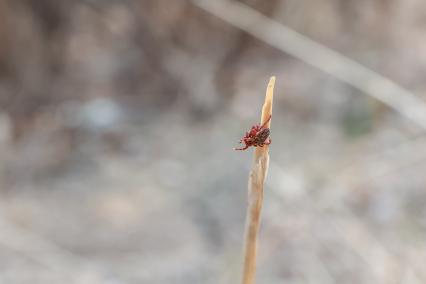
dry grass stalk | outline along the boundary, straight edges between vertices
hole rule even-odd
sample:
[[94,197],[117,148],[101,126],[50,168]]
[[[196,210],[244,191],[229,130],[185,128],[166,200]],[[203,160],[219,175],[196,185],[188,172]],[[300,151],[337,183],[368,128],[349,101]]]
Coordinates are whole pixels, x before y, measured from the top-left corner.
[[[263,188],[268,169],[269,161],[269,153],[268,155],[269,145],[255,148],[254,159],[252,169],[250,172],[248,186],[248,204],[245,229],[244,244],[244,258],[242,284],[251,284],[255,283],[256,262],[257,244],[257,237],[260,224],[262,204],[263,202]],[[261,124],[263,124],[269,117],[272,113],[273,93],[275,81],[275,77],[271,77],[267,87],[265,101],[262,109]],[[266,127],[270,128],[271,121],[269,121]]]

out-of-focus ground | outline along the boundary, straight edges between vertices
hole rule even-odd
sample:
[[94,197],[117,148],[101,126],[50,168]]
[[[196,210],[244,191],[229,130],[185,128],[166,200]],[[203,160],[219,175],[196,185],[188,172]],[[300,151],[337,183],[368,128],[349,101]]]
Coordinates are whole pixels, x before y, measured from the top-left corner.
[[[239,283],[247,178],[253,153],[232,151],[248,126],[258,121],[265,88],[270,75],[277,75],[272,131],[271,164],[267,182],[260,240],[257,278],[259,283],[355,283],[400,283],[407,284],[426,283],[426,153],[424,129],[369,96],[233,27],[188,1],[1,0],[0,9],[0,283],[157,283]],[[404,87],[423,101],[426,89],[426,2],[419,0],[400,1],[366,0],[245,0],[240,2],[376,71]]]

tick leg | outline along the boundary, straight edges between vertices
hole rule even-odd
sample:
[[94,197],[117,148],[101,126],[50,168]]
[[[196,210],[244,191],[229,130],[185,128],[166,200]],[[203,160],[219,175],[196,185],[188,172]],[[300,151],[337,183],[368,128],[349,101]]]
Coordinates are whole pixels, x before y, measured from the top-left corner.
[[272,115],[270,115],[268,119],[267,118],[267,122],[266,120],[265,123],[258,129],[263,129],[266,125],[271,119]]
[[234,150],[245,150],[250,147],[247,145],[245,147],[241,148],[234,148]]

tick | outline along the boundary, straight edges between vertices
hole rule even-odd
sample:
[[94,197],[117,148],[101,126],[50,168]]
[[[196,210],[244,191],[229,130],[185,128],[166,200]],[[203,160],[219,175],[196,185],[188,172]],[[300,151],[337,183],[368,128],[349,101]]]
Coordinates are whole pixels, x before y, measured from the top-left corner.
[[250,131],[246,132],[245,136],[240,140],[240,144],[244,143],[245,145],[244,147],[240,148],[234,148],[234,150],[245,150],[252,146],[255,147],[262,147],[265,145],[270,145],[271,143],[271,138],[269,137],[270,133],[270,129],[266,127],[267,123],[271,120],[271,115],[270,115],[267,121],[262,125],[259,124],[252,126]]

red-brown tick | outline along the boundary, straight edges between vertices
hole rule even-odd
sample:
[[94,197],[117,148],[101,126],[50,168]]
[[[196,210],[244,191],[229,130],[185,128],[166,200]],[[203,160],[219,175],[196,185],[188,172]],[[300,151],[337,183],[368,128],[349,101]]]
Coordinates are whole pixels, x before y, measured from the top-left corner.
[[246,145],[242,148],[234,148],[234,150],[245,150],[252,146],[255,147],[264,147],[262,146],[271,144],[271,138],[269,137],[270,133],[270,129],[266,127],[267,123],[271,120],[271,114],[268,119],[264,124],[260,126],[259,124],[252,126],[251,130],[247,132],[246,133],[244,137],[240,140],[240,144],[243,143]]

